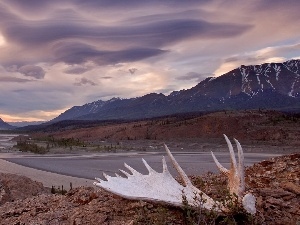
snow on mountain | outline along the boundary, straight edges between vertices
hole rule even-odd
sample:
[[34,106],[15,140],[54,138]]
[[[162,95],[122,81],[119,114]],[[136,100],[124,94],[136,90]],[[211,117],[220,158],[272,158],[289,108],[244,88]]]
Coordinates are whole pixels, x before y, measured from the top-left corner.
[[239,67],[240,72],[242,76],[242,92],[243,92],[251,96],[257,94],[258,92],[262,92],[266,89],[272,89],[279,92],[283,94],[287,94],[291,97],[298,97],[299,95],[300,88],[299,84],[300,80],[300,64],[299,60],[291,60],[284,63],[271,63],[253,66],[243,66]]
[[242,65],[242,66],[214,79],[208,78],[201,82],[196,86],[199,92],[203,95],[218,98],[234,96],[243,93],[251,97],[268,90],[269,91],[271,90],[278,93],[292,97],[300,97],[300,60],[291,60],[283,63],[269,63],[260,65],[246,66]]

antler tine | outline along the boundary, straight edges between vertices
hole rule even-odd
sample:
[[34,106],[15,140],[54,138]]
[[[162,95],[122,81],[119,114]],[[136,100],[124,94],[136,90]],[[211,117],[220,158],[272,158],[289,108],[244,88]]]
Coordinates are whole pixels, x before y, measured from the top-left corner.
[[227,143],[229,149],[231,161],[231,169],[234,169],[232,170],[237,171],[237,165],[235,155],[233,149],[233,147],[230,141],[226,135],[224,134],[223,134]]
[[245,189],[245,183],[244,166],[244,156],[243,151],[241,145],[238,140],[234,139],[235,142],[237,146],[238,152],[238,158],[239,162],[238,169],[238,173],[240,178],[241,186],[240,186],[242,193]]
[[213,158],[219,170],[227,176],[228,180],[228,187],[231,193],[235,193],[238,197],[240,201],[245,190],[245,186],[244,167],[244,157],[242,148],[239,142],[235,139],[234,140],[237,146],[238,152],[238,167],[232,145],[230,141],[226,135],[224,134],[225,139],[227,143],[229,149],[231,161],[231,167],[229,170],[223,167],[218,161],[212,151],[211,153]]
[[182,179],[183,182],[185,186],[191,186],[192,184],[190,180],[186,174],[175,159],[173,155],[171,153],[167,146],[167,145],[164,144],[165,149],[167,153],[170,158],[172,163]]
[[166,162],[164,155],[162,159],[163,167],[163,173],[164,173],[168,172],[168,168]]
[[149,173],[149,175],[154,173],[158,173],[152,168],[151,167],[146,161],[147,160],[142,159],[143,162]]
[[[97,180],[100,184],[103,180],[102,179],[95,177],[95,180]],[[93,183],[95,184],[96,182]]]
[[119,169],[120,172],[124,174],[127,178],[131,176],[132,176],[132,175],[125,171],[121,169]]
[[140,173],[127,164],[125,162],[124,165],[132,174],[133,175],[141,175],[141,173]]
[[112,177],[110,176],[105,173],[103,173],[103,176],[108,180]]
[[227,169],[221,165],[217,159],[212,151],[211,150],[211,154],[213,158],[213,159],[217,166],[220,171],[225,174],[228,175],[229,172],[228,169]]

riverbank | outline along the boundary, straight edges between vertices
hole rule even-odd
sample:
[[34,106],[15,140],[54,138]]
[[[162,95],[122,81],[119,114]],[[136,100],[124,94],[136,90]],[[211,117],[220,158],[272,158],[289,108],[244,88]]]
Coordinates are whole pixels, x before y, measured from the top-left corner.
[[53,186],[57,187],[61,187],[62,185],[67,189],[69,189],[70,185],[70,184],[74,187],[85,186],[93,186],[93,180],[62,175],[57,173],[53,173],[36,169],[27,167],[10,162],[7,161],[3,159],[0,159],[0,173],[5,173],[18,175],[23,176],[25,176],[35,181],[41,182],[45,187],[49,187],[50,188]]

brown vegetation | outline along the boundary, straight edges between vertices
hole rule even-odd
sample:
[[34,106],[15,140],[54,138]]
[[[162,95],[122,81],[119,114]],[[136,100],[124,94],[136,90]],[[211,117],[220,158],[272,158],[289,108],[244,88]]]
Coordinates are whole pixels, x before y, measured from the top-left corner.
[[[178,142],[182,141],[188,143],[194,141],[199,148],[199,143],[205,143],[224,144],[224,140],[222,134],[238,139],[243,145],[264,145],[297,147],[300,143],[300,118],[273,111],[223,111],[191,118],[183,117],[170,117],[166,118],[132,122],[125,122],[118,124],[112,124],[100,125],[88,128],[72,129],[64,129],[61,131],[42,133],[35,133],[32,137],[46,140],[48,138],[59,140],[63,139],[68,140],[79,140],[89,145],[96,146],[104,141],[117,145],[121,142],[127,144],[131,141],[144,141],[171,142],[173,141]],[[177,149],[172,148],[173,151]]]

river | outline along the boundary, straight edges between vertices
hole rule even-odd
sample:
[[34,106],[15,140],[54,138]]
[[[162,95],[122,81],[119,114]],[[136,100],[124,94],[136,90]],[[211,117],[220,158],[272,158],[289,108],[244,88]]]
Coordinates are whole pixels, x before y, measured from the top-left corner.
[[[30,153],[23,153],[16,151],[11,151],[7,152],[4,150],[11,147],[16,143],[11,140],[18,134],[0,134],[0,150],[2,149],[0,156],[0,172],[12,173],[29,176],[49,186],[49,182],[45,182],[46,175],[32,176],[38,173],[33,171],[26,173],[22,173],[28,168],[39,169],[35,171],[47,171],[56,174],[61,174],[73,177],[72,182],[74,177],[88,179],[92,179],[95,177],[102,177],[103,172],[112,175],[120,169],[124,169],[124,161],[142,173],[147,174],[146,168],[142,162],[142,157],[157,171],[162,172],[162,156],[166,156],[166,152],[134,152],[112,153],[92,153],[62,154],[55,154],[37,155]],[[208,171],[217,172],[217,168],[209,152],[173,152],[174,156],[185,172],[189,175],[197,175],[202,174]],[[267,153],[263,153],[245,153],[245,165],[250,166],[257,162],[276,156],[281,154]],[[230,163],[229,152],[215,152],[216,156],[225,167],[230,168]],[[175,177],[177,173],[172,167],[170,160],[166,157],[170,171]],[[56,176],[51,182],[55,185],[54,181],[59,178]],[[16,164],[26,166],[20,169]],[[87,183],[85,179],[83,183]]]

